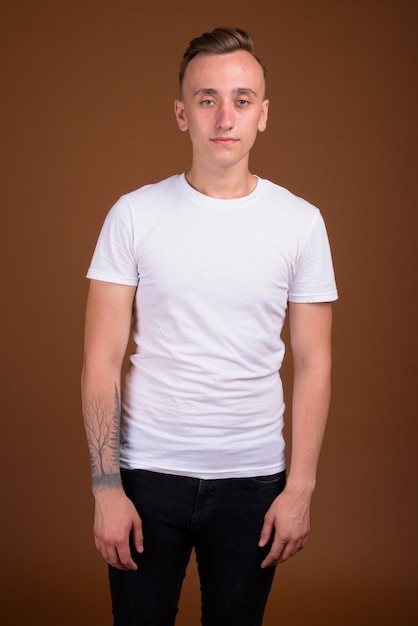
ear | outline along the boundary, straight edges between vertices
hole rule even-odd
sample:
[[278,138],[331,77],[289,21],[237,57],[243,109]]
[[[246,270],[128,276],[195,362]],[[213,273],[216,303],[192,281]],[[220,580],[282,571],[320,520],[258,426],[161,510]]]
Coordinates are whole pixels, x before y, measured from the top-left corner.
[[258,132],[262,132],[266,129],[268,116],[269,102],[269,100],[264,100],[262,104],[262,109],[259,121],[258,128]]
[[178,126],[181,131],[188,131],[188,124],[186,119],[184,103],[180,100],[175,99],[174,104],[174,111]]

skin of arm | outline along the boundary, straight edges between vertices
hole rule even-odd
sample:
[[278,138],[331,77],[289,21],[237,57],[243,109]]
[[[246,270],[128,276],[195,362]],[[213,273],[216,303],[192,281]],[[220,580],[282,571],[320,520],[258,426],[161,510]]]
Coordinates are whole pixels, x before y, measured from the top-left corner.
[[260,547],[266,545],[274,531],[274,539],[269,553],[262,563],[263,568],[283,562],[295,554],[306,545],[310,529],[310,505],[316,482],[316,473],[328,415],[331,392],[331,343],[332,309],[331,303],[289,303],[290,338],[293,361],[292,444],[291,460],[286,488],[274,501],[266,514],[259,542]]
[[92,471],[92,489],[95,499],[94,534],[96,546],[108,563],[121,570],[138,569],[132,558],[129,542],[131,536],[137,552],[143,552],[143,541],[141,520],[131,500],[126,496],[121,483],[119,462],[120,420],[120,389],[121,369],[130,333],[135,287],[91,280],[86,309],[84,355],[81,384],[83,414]]

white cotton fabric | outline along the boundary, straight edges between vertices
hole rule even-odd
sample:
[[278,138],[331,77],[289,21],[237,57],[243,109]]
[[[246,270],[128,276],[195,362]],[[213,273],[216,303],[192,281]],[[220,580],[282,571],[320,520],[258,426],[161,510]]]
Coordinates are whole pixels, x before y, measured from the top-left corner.
[[182,173],[120,197],[107,216],[87,274],[89,278],[137,286],[133,335],[137,348],[130,358],[131,366],[122,392],[121,466],[203,478],[244,477],[274,473],[285,469],[283,430],[284,399],[279,372],[285,348],[280,337],[288,301],[310,303],[336,300],[337,293],[325,224],[318,209],[279,186],[260,178],[254,191],[246,197],[227,200],[215,199],[193,190]]

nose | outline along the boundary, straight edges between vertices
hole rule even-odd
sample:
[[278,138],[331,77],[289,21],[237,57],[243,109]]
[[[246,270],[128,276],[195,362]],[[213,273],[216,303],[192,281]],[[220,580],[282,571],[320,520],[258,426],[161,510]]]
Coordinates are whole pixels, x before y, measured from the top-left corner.
[[229,130],[233,128],[234,124],[234,113],[233,108],[230,104],[226,103],[221,103],[218,108],[216,123],[216,127],[223,130]]

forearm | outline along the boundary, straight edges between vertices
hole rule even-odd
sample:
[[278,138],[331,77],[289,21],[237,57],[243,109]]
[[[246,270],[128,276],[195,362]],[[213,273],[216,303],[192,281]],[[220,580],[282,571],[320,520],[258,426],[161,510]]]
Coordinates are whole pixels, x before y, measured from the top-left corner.
[[274,538],[270,551],[262,563],[262,568],[284,562],[305,546],[310,532],[310,506],[316,480],[316,472],[327,419],[330,397],[330,384],[329,367],[324,360],[318,368],[310,364],[301,366],[299,362],[295,368],[292,415],[292,446],[291,461],[285,489],[274,501],[266,514],[260,537],[259,546],[265,546],[271,537],[274,529]]
[[305,367],[295,371],[294,380],[292,408],[292,446],[291,459],[288,478],[288,488],[304,492],[308,495],[314,491],[316,480],[317,469],[327,421],[330,401],[331,389],[330,362],[328,360],[319,367]]
[[122,486],[119,461],[121,397],[120,386],[122,365],[130,333],[135,287],[93,280],[90,284],[86,313],[83,368],[81,381],[83,413],[92,470],[92,484],[95,501],[95,513],[94,530],[96,546],[108,563],[121,570],[136,570],[137,566],[131,556],[131,539],[138,553],[143,551],[143,540],[141,519],[131,500],[126,495]]
[[121,369],[130,331],[135,288],[127,286],[92,280],[90,284],[86,313],[83,368],[81,381],[83,414],[91,463],[94,495],[105,490],[121,488],[119,460],[120,426],[120,391]]
[[305,546],[310,532],[310,505],[313,492],[315,488],[317,468],[329,410],[331,386],[331,333],[332,311],[330,303],[289,303],[291,340],[293,360],[292,447],[289,472],[285,489],[275,500],[266,514],[259,545],[264,546],[275,529],[274,540],[270,551],[261,566],[265,567],[283,562]]
[[109,489],[117,489],[121,488],[119,460],[120,429],[120,397],[118,376],[114,373],[105,373],[101,376],[89,374],[88,368],[84,368],[82,378],[82,394],[83,414],[92,474],[92,486],[94,494]]

